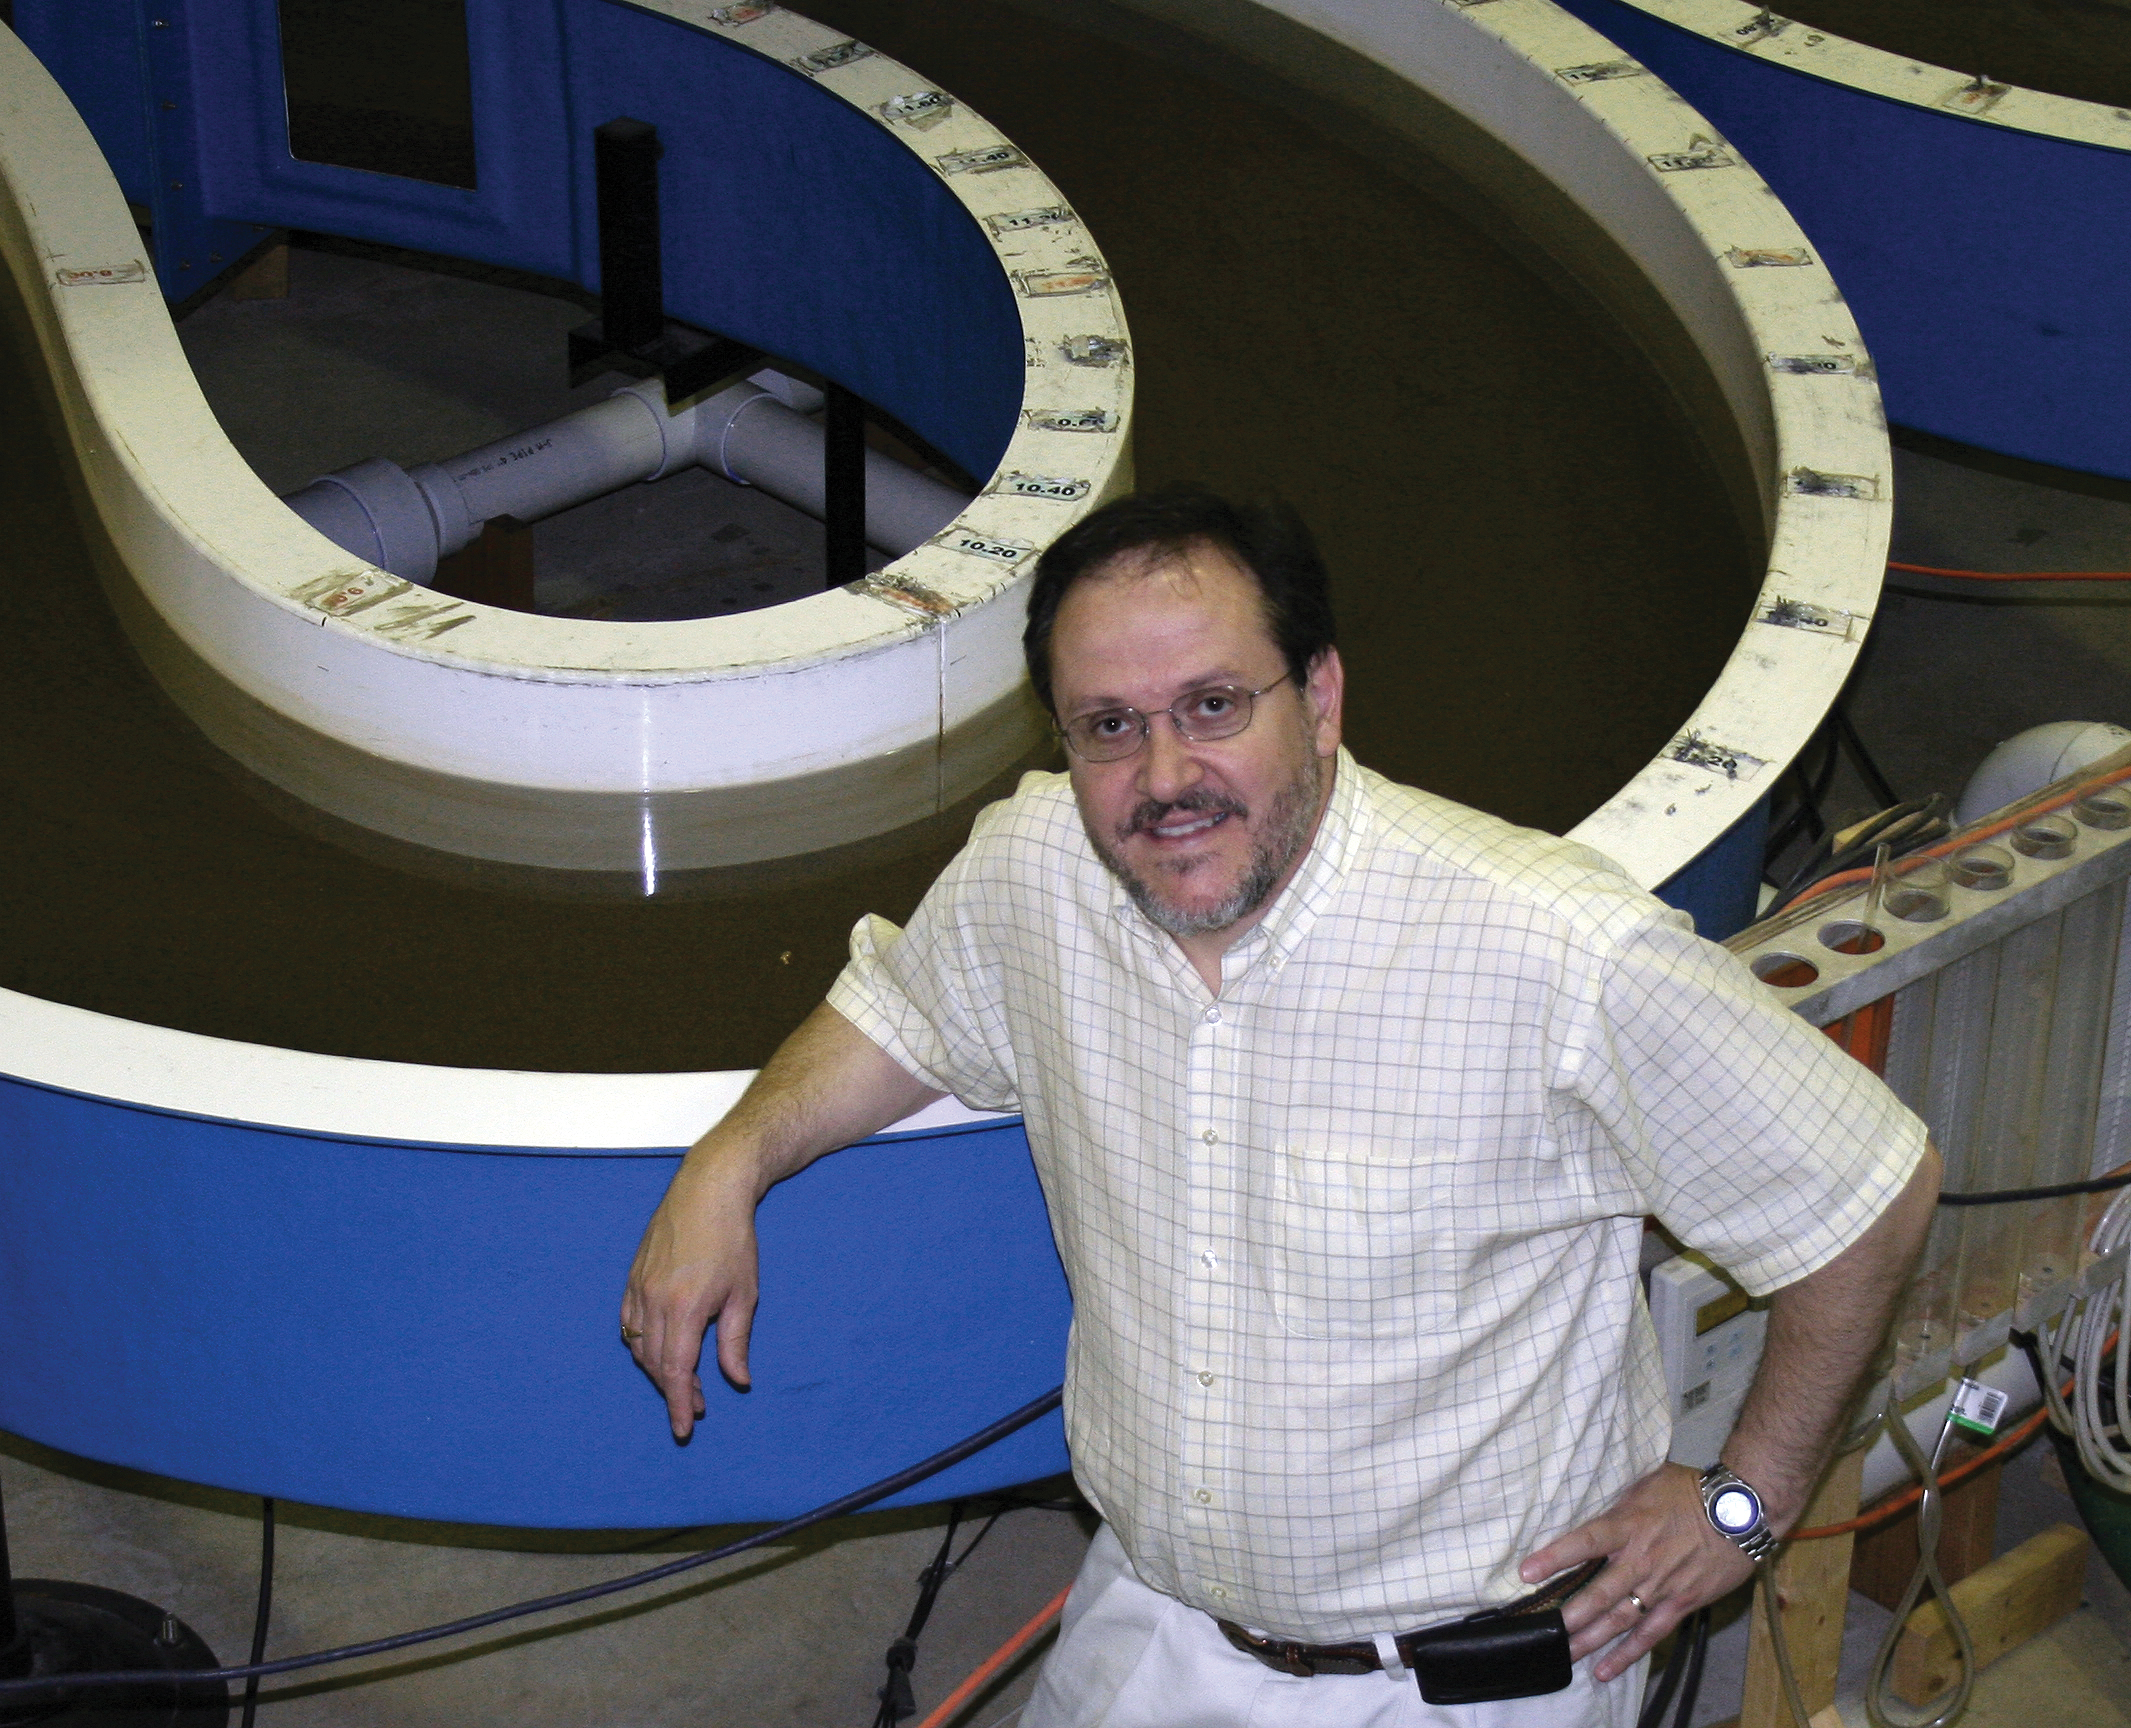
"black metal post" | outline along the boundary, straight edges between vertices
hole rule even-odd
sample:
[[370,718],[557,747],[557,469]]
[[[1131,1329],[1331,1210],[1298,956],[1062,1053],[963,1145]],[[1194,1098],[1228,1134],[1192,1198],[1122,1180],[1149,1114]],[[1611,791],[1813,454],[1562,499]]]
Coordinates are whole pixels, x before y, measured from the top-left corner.
[[0,1504],[0,1678],[22,1678],[30,1672],[34,1659],[34,1651],[28,1639],[23,1634],[16,1608],[6,1533],[4,1504]]
[[859,396],[831,380],[826,385],[824,464],[826,548],[826,587],[837,587],[861,580],[866,576],[865,404]]
[[594,132],[601,277],[601,322],[605,339],[616,348],[628,350],[654,345],[665,332],[659,215],[658,164],[662,151],[654,125],[624,116],[599,125]]

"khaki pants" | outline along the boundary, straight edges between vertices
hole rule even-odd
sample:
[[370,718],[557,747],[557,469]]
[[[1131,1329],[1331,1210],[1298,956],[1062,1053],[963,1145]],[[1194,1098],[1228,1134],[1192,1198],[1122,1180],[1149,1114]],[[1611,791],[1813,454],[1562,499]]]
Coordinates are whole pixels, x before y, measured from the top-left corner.
[[1424,1701],[1409,1670],[1307,1678],[1283,1675],[1230,1645],[1212,1618],[1140,1583],[1107,1524],[1097,1534],[1064,1609],[1059,1637],[1018,1728],[1632,1728],[1640,1706],[1647,1663],[1603,1686],[1591,1680],[1589,1661],[1578,1664],[1571,1687],[1551,1695],[1470,1706],[1434,1706]]

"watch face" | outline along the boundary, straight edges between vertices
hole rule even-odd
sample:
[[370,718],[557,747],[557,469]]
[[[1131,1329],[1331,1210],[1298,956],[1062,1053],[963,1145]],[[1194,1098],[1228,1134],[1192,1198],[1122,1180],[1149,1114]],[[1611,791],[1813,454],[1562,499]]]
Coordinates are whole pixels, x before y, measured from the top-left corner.
[[1752,1528],[1759,1518],[1760,1508],[1754,1495],[1743,1487],[1726,1487],[1714,1497],[1710,1510],[1713,1522],[1728,1535],[1742,1533]]

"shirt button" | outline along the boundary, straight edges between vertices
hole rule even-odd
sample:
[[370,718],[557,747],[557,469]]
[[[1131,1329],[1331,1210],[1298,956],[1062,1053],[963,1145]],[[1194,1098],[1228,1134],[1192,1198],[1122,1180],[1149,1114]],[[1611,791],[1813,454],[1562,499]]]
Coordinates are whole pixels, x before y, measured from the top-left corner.
[[1207,1007],[1203,1014],[1204,1021],[1210,1024],[1220,1022],[1222,1016],[1218,1006]]
[[1202,1251],[1200,1258],[1204,1266],[1209,1269],[1215,1269],[1219,1263],[1216,1254],[1210,1248]]
[[1204,1387],[1209,1387],[1215,1383],[1215,1375],[1208,1371],[1199,1371],[1196,1376],[1198,1383]]
[[1215,1130],[1208,1128],[1203,1131],[1201,1138],[1207,1145],[1213,1145],[1218,1143],[1219,1136]]
[[1225,1602],[1230,1598],[1230,1592],[1225,1586],[1217,1585],[1208,1586],[1208,1594],[1215,1599]]
[[1194,1491],[1194,1500],[1203,1505],[1210,1505],[1214,1497],[1211,1491],[1203,1487]]

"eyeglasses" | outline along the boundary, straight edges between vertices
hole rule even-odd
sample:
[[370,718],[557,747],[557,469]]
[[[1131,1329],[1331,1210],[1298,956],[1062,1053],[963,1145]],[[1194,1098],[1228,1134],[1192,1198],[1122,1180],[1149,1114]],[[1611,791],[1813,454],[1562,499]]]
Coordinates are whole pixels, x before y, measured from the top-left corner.
[[[1230,685],[1205,686],[1189,691],[1164,710],[1181,737],[1190,742],[1208,742],[1235,736],[1250,726],[1256,699],[1289,679],[1287,673],[1259,689],[1251,691]],[[1151,717],[1134,708],[1120,705],[1073,717],[1059,728],[1072,753],[1087,761],[1106,762],[1121,760],[1137,753],[1148,738]]]

